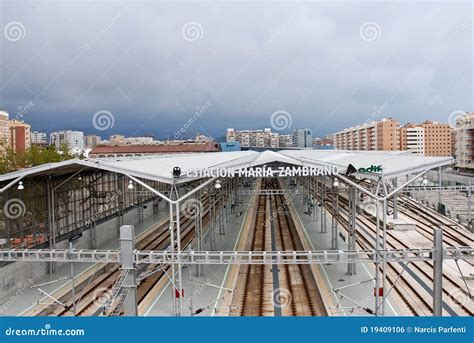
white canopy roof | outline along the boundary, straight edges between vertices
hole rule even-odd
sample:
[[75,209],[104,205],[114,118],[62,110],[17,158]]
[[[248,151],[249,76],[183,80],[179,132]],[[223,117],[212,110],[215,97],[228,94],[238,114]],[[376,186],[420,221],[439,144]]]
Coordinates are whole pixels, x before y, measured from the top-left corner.
[[268,150],[263,152],[249,151],[163,155],[153,155],[132,158],[128,157],[121,158],[91,159],[82,160],[76,159],[30,168],[0,176],[0,182],[11,181],[18,178],[31,177],[41,177],[50,174],[54,175],[67,174],[75,171],[94,169],[106,170],[136,177],[168,183],[183,183],[197,178],[184,175],[177,179],[173,178],[172,173],[173,167],[180,167],[182,171],[224,168],[232,168],[239,169],[274,163],[313,167],[337,166],[342,174],[351,163],[356,169],[369,167],[373,165],[382,167],[382,173],[355,173],[355,175],[377,179],[381,175],[385,178],[392,178],[452,164],[454,160],[450,157],[426,157],[406,154],[406,152],[379,152],[323,150],[285,150],[277,152]]

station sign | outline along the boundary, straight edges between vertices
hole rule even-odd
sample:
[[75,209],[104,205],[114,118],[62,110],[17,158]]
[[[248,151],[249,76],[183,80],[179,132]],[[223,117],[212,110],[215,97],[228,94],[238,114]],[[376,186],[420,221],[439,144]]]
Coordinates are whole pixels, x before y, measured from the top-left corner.
[[261,167],[243,168],[236,169],[232,168],[192,169],[186,171],[185,175],[189,177],[203,178],[208,177],[283,177],[306,176],[329,176],[336,175],[340,173],[338,166],[333,166],[329,165],[321,167],[291,166],[293,167],[268,167],[265,165]]

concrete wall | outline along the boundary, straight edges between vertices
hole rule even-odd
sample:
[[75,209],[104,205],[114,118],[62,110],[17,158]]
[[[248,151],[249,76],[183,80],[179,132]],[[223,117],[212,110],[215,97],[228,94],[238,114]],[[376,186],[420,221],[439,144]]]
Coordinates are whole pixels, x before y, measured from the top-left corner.
[[[24,288],[28,288],[38,283],[38,281],[44,282],[45,277],[49,276],[49,263],[45,262],[14,262],[6,265],[0,268],[0,305]],[[96,226],[96,240],[98,249],[117,248],[119,239],[119,218],[115,217]],[[87,249],[91,248],[90,229],[83,232],[83,236],[74,242],[74,249]],[[138,206],[124,213],[124,224],[131,224],[135,225],[139,223],[139,213]],[[153,201],[144,204],[143,215],[143,220],[153,214]],[[56,264],[58,275],[53,275],[52,281],[59,278],[65,273],[60,273],[65,270],[63,262]],[[56,247],[59,249],[65,249],[69,248],[69,242],[66,240],[61,242],[57,242]]]

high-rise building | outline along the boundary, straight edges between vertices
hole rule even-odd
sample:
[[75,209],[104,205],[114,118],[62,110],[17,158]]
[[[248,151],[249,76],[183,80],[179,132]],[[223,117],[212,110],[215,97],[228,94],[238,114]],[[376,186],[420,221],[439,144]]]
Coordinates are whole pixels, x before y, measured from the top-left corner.
[[84,147],[90,149],[92,149],[101,143],[101,137],[96,135],[85,135],[84,138]]
[[232,128],[227,128],[226,138],[227,142],[233,142],[237,141],[240,142],[242,147],[279,147],[280,142],[278,133],[273,133],[270,128],[266,128],[263,130],[246,130],[236,131]]
[[31,133],[31,144],[34,145],[47,145],[48,143],[47,139],[47,135],[45,132],[33,131]]
[[474,167],[474,111],[459,118],[457,118],[454,129],[456,140],[455,148],[456,166],[457,167],[463,170],[468,170],[472,171]]
[[61,150],[66,146],[70,151],[77,150],[84,150],[84,135],[82,131],[62,130],[63,131],[54,132],[50,133],[50,144],[55,145],[57,150]]
[[336,149],[345,150],[400,150],[400,129],[399,122],[390,118],[378,121],[375,121],[354,127],[348,128],[333,134],[333,140]]
[[10,146],[13,150],[16,153],[24,151],[30,148],[31,144],[31,129],[30,125],[22,121],[16,120],[12,120],[9,122],[10,136]]
[[293,131],[292,140],[292,145],[293,147],[304,148],[312,148],[313,146],[313,139],[312,134],[310,129],[303,129],[299,128],[301,129],[296,129]]
[[0,154],[1,154],[5,153],[7,149],[10,145],[10,139],[9,118],[9,114],[5,111],[0,110]]
[[452,128],[447,124],[430,121],[426,121],[420,124],[415,124],[411,123],[407,124],[400,129],[400,149],[412,151],[413,153],[428,156],[452,156]]

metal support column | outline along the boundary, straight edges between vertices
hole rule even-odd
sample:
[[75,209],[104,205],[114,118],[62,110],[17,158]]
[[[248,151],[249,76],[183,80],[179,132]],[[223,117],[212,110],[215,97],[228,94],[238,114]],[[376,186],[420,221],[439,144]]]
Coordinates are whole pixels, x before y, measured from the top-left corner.
[[379,278],[380,270],[379,265],[380,255],[379,253],[380,249],[379,228],[379,200],[375,200],[376,205],[375,207],[376,215],[375,213],[376,223],[376,235],[375,240],[376,238],[375,247],[375,285],[374,289],[375,303],[374,310],[375,316],[378,316],[380,312],[380,299],[379,295],[380,289],[380,276]]
[[336,250],[340,249],[339,248],[338,239],[339,234],[338,225],[338,220],[339,212],[338,203],[339,191],[338,187],[333,186],[333,210],[331,224],[332,228],[331,237],[331,249]]
[[216,196],[214,188],[211,187],[209,191],[211,207],[210,210],[211,217],[210,234],[210,249],[211,251],[216,249],[216,241],[215,232],[217,220],[216,215]]
[[[170,201],[169,206],[169,214],[170,228],[169,226],[170,234],[170,249],[171,253],[174,253],[175,251],[174,230],[175,232],[175,220],[173,207],[174,207],[172,203]],[[173,311],[173,315],[176,315],[176,298],[175,293],[176,289],[175,274],[175,264],[173,263],[170,268],[171,268],[171,274],[172,292],[171,297],[172,295]],[[173,186],[170,192],[171,200],[174,197]]]
[[[183,310],[183,297],[182,274],[182,264],[178,262],[177,267],[177,279],[178,277],[177,283],[178,291],[176,294],[178,298],[178,309],[177,314],[178,316],[182,316]],[[180,216],[180,208],[179,201],[176,205],[176,216],[177,248],[177,252],[181,254],[181,239]]]
[[442,228],[435,228],[434,233],[434,241],[433,245],[434,249],[434,254],[433,259],[434,263],[433,268],[433,316],[442,316],[442,295],[443,289],[442,285],[443,259],[443,233]]
[[438,169],[438,184],[439,182],[438,189],[438,212],[444,215],[445,213],[444,209],[443,211],[442,198],[442,169],[440,166]]
[[[47,201],[48,216],[49,246],[50,250],[55,248],[54,237],[54,233],[53,226],[54,218],[53,214],[54,210],[53,206],[51,186],[51,174],[46,181]],[[49,272],[51,276],[54,272],[55,268],[55,266],[54,262],[50,262],[49,265]],[[8,236],[7,239],[8,245],[10,241],[9,237]]]
[[137,294],[136,271],[134,261],[134,252],[135,246],[134,229],[134,225],[124,225],[120,227],[120,248],[121,246],[120,254],[121,268],[128,271],[125,276],[123,283],[123,288],[128,288],[123,307],[125,316],[138,316],[137,299]]
[[124,189],[123,185],[124,179],[122,175],[116,173],[117,177],[117,203],[118,213],[119,227],[123,225],[124,223],[124,219],[123,214],[124,216],[124,210],[123,206],[124,204],[124,200],[123,189]]
[[[202,240],[203,242],[202,223],[202,206],[197,206],[197,208],[195,216],[196,240],[197,242],[196,247],[197,251],[203,251],[203,247]],[[203,275],[202,272],[202,265],[198,264],[196,267],[196,276],[199,277]],[[202,199],[201,195],[201,191],[199,191],[198,195],[198,199]],[[201,202],[198,203],[201,204]]]
[[321,183],[321,229],[321,233],[327,233],[327,222],[325,214],[325,210],[326,190],[326,176],[323,176]]
[[[398,219],[398,192],[394,194],[393,201],[393,219]],[[394,189],[397,189],[398,187],[398,180],[397,176],[394,180]]]
[[[349,250],[356,250],[356,189],[352,185],[349,189],[349,224],[348,247]],[[347,275],[356,275],[356,264],[353,262],[347,264]]]
[[[382,249],[385,250],[387,249],[387,234],[386,230],[387,224],[387,199],[384,199],[383,202],[382,228],[383,230]],[[381,303],[382,309],[382,315],[385,315],[386,295],[386,261],[382,262],[382,305]],[[386,193],[385,191],[384,196]]]
[[467,198],[468,202],[467,207],[468,211],[467,218],[468,221],[467,226],[470,231],[473,232],[472,217],[471,210],[472,212],[472,194],[471,185],[471,181],[469,178],[468,185],[468,194]]

